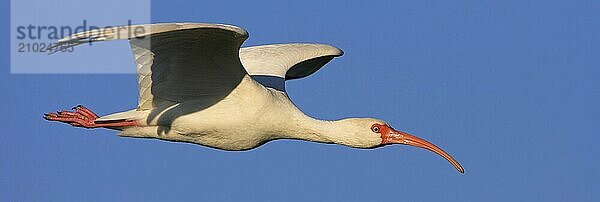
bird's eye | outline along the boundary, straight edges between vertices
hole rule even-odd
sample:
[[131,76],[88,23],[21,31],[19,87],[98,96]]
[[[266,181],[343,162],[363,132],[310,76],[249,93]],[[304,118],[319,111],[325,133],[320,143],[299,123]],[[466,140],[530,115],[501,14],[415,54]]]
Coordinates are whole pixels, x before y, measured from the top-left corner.
[[371,128],[373,132],[378,133],[380,132],[380,130],[378,126],[374,126]]

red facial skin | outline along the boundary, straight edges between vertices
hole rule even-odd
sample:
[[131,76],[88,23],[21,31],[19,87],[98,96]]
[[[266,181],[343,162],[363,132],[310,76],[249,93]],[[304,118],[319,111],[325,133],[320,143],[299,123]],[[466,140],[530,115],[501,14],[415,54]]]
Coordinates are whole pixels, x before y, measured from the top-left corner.
[[396,144],[402,144],[419,147],[429,150],[441,156],[450,162],[459,172],[464,173],[464,169],[462,167],[454,158],[444,151],[430,142],[404,132],[398,131],[387,125],[383,124],[373,124],[371,128],[372,131],[381,134],[381,138],[382,140],[381,145]]

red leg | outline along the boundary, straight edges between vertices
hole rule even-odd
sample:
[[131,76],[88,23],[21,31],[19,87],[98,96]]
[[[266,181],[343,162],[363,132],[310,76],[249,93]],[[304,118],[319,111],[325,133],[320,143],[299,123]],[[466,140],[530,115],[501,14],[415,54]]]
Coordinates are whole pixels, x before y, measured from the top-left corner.
[[109,128],[120,127],[135,126],[138,124],[134,121],[128,120],[102,121],[95,121],[100,117],[92,111],[83,106],[79,105],[73,108],[74,111],[62,111],[54,113],[46,113],[43,118],[50,121],[56,121],[66,123],[76,127],[93,128],[104,127]]
[[94,119],[96,119],[100,117],[97,115],[92,111],[81,105],[78,105],[78,106],[71,108],[76,111],[75,112],[83,115],[87,117],[94,117]]

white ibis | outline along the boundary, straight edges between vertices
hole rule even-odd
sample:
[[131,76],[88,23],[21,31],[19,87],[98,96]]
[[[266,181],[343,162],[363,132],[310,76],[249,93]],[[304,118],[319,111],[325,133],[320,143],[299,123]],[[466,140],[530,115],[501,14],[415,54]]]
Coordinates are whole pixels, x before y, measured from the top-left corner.
[[460,172],[465,172],[458,162],[447,153],[433,144],[412,135],[394,129],[382,120],[370,118],[351,118],[332,121],[315,119],[305,114],[290,101],[285,90],[285,81],[305,77],[313,73],[334,58],[343,54],[341,50],[333,46],[321,44],[275,44],[240,48],[248,34],[244,29],[232,25],[193,23],[167,23],[163,24],[136,25],[93,30],[72,35],[59,41],[56,49],[92,42],[121,39],[129,39],[137,68],[139,91],[138,105],[136,109],[100,117],[90,110],[82,106],[73,107],[73,111],[63,111],[45,114],[44,118],[51,121],[57,121],[84,128],[108,128],[120,130],[120,136],[139,138],[153,138],[170,141],[187,142],[225,150],[249,150],[275,139],[296,139],[324,143],[330,143],[366,149],[392,144],[403,144],[424,148],[434,152],[446,159]]

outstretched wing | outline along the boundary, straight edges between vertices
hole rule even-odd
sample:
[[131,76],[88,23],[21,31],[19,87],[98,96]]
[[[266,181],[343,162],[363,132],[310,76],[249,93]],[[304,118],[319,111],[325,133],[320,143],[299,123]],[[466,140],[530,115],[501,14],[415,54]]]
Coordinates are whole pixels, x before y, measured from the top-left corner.
[[257,81],[264,85],[281,91],[285,91],[285,80],[297,79],[305,77],[315,72],[335,57],[343,55],[341,50],[333,46],[322,44],[294,43],[292,44],[277,44],[246,47],[240,49],[240,59],[247,72]]
[[137,69],[139,91],[138,110],[147,110],[157,106],[163,101],[180,102],[191,99],[201,99],[217,101],[229,94],[239,83],[246,73],[239,59],[240,46],[248,36],[247,32],[241,28],[229,25],[196,23],[166,23],[164,24],[136,25],[93,30],[75,34],[59,41],[58,46],[75,46],[83,43],[109,40],[128,39],[132,48]]

